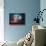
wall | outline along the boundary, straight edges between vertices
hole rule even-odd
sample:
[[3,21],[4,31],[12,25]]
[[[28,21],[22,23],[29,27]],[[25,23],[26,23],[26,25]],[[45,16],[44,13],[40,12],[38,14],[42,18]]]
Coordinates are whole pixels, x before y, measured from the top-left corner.
[[[40,0],[5,0],[4,3],[5,1],[5,5],[4,9],[5,7],[4,11],[5,15],[4,13],[4,21],[5,19],[4,24],[5,30],[4,34],[5,36],[5,40],[10,41],[17,41],[21,38],[25,36],[30,30],[31,32],[32,27],[32,23],[33,24],[35,23],[33,21],[34,17],[38,16],[34,13],[40,10]],[[15,26],[17,25],[13,26],[9,25],[9,13],[25,13],[26,15],[25,14],[26,18],[26,24],[25,25]]]
[[[43,16],[43,23],[41,20],[40,25],[46,26],[46,10],[43,12],[42,18]],[[40,6],[41,11],[44,9],[46,9],[46,4],[46,0],[41,0],[40,3],[41,1]]]

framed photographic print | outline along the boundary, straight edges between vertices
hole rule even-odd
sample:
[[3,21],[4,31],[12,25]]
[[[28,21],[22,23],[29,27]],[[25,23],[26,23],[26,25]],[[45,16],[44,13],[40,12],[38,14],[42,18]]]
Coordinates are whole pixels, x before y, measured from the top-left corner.
[[10,13],[9,16],[9,24],[12,25],[25,25],[25,13]]

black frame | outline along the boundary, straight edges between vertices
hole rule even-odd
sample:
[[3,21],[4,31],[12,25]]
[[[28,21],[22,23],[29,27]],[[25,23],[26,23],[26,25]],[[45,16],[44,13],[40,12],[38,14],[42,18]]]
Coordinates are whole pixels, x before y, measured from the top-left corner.
[[[25,25],[25,13],[9,13],[9,24],[12,25]],[[16,16],[17,15],[22,17],[22,19],[17,22],[12,22],[10,21],[14,21],[14,16]]]

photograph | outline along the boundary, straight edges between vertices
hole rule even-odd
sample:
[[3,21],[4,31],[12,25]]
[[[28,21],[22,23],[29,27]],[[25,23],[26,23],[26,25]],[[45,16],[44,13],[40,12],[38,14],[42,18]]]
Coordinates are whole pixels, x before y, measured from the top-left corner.
[[9,24],[12,25],[25,25],[25,13],[10,13],[9,16]]

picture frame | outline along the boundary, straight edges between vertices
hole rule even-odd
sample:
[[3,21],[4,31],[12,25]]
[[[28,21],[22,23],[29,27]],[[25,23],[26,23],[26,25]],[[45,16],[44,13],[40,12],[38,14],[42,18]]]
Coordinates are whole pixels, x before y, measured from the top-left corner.
[[25,25],[25,13],[9,13],[9,24],[12,25]]

